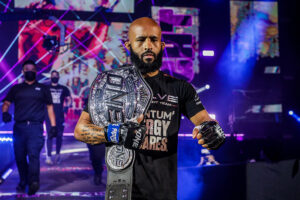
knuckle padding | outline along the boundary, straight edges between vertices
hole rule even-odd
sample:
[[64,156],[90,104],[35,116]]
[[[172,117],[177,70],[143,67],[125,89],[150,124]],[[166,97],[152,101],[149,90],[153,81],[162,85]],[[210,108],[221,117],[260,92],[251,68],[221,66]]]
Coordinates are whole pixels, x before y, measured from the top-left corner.
[[204,143],[205,144],[206,144],[208,148],[215,149],[217,149],[225,140],[225,136],[223,131],[221,127],[216,122],[212,121],[210,122],[205,122],[203,123],[203,127],[201,130],[201,134],[203,135]]
[[124,146],[127,148],[135,149],[139,149],[143,142],[146,135],[146,129],[145,125],[141,125],[136,123],[130,122],[127,126],[128,129],[126,138],[124,142]]

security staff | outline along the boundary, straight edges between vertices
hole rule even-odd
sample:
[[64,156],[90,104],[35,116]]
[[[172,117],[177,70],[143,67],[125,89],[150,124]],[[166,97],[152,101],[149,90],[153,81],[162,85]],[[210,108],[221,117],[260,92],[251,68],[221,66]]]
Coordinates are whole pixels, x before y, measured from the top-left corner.
[[[50,165],[55,164],[53,163],[59,164],[61,160],[60,153],[62,142],[64,127],[64,102],[66,102],[66,107],[69,107],[71,104],[70,92],[69,92],[68,88],[62,85],[58,84],[59,78],[59,72],[55,70],[54,69],[51,73],[51,83],[49,86],[50,91],[52,98],[53,106],[56,120],[56,124],[58,131],[57,135],[51,135],[51,124],[49,119],[50,118],[46,116],[46,122],[47,136],[46,141],[47,139],[46,150],[46,164]],[[52,140],[55,136],[56,140],[56,155],[54,161],[54,163],[51,157],[52,151]]]
[[[51,130],[54,135],[57,131],[51,96],[49,90],[45,85],[41,84],[36,81],[36,73],[37,71],[35,62],[28,60],[23,63],[22,72],[25,78],[25,81],[12,87],[3,101],[2,112],[2,120],[6,123],[10,122],[12,118],[8,112],[10,104],[13,103],[15,107],[14,112],[14,117],[15,123],[13,129],[13,144],[15,157],[20,179],[20,181],[16,189],[21,192],[25,191],[27,184],[29,185],[28,194],[31,195],[36,193],[39,188],[40,160],[40,152],[44,143],[43,132],[43,128],[42,124],[45,118],[46,106],[51,123]],[[26,160],[28,155],[28,161]]]

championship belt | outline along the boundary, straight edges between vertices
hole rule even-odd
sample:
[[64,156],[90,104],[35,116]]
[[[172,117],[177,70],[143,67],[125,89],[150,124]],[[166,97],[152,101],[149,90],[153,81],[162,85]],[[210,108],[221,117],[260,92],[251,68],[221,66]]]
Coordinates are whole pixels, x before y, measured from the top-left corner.
[[[91,87],[89,97],[88,107],[91,118],[94,124],[100,127],[105,127],[112,123],[125,123],[134,119],[135,119],[142,114],[145,114],[150,105],[153,96],[151,88],[149,86],[143,78],[140,72],[133,66],[127,66],[112,70],[103,72],[96,77]],[[126,148],[122,145],[106,145],[105,160],[107,168],[107,180],[105,200],[130,200],[131,196],[133,177],[133,166],[135,158],[135,151]]]

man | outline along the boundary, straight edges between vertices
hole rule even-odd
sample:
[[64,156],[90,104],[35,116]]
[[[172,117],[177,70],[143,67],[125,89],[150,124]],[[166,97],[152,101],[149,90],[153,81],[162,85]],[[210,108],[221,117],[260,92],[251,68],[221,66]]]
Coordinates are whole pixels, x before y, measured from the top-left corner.
[[102,183],[102,181],[103,163],[105,155],[105,146],[102,144],[90,145],[92,144],[87,144],[87,146],[89,150],[89,155],[90,159],[94,172],[94,176],[93,181],[95,185],[101,185]]
[[[102,185],[102,180],[103,166],[105,155],[105,145],[101,144],[92,145],[92,144],[87,143],[87,145],[89,152],[89,158],[93,168],[94,174],[93,181],[96,186]],[[86,107],[88,103],[88,98],[86,97],[83,98],[84,104]]]
[[[2,120],[6,123],[10,122],[12,118],[8,112],[10,104],[14,103],[15,108],[14,113],[14,117],[15,123],[13,129],[13,143],[16,162],[19,173],[20,181],[16,189],[21,192],[24,192],[28,183],[29,185],[28,194],[30,195],[35,194],[39,187],[40,161],[40,152],[44,144],[43,131],[43,123],[45,116],[45,108],[46,106],[51,123],[51,130],[52,134],[56,134],[57,130],[56,129],[55,117],[50,93],[46,86],[37,82],[36,77],[37,70],[34,61],[28,60],[23,63],[22,72],[25,78],[25,81],[12,87],[3,101],[4,101],[2,108]],[[28,161],[26,160],[28,155]]]
[[51,73],[51,83],[49,87],[51,93],[54,111],[56,120],[56,124],[58,131],[57,135],[51,135],[51,124],[49,118],[50,117],[46,117],[47,140],[46,151],[46,164],[50,165],[54,164],[51,156],[52,152],[52,140],[55,136],[56,138],[56,155],[54,161],[57,164],[59,164],[61,160],[60,153],[62,142],[64,127],[64,103],[66,100],[66,107],[70,106],[71,102],[70,93],[67,87],[66,87],[62,85],[58,84],[59,78],[59,72],[54,70]]
[[[125,43],[125,47],[131,52],[131,62],[138,68],[153,91],[153,99],[144,120],[147,128],[145,140],[140,149],[136,151],[136,157],[133,172],[133,180],[132,199],[147,199],[156,200],[161,199],[165,200],[172,199],[177,199],[177,152],[178,132],[180,124],[181,114],[186,115],[196,126],[193,131],[193,138],[197,138],[199,144],[206,148],[213,149],[218,148],[225,139],[223,132],[219,125],[211,119],[201,103],[195,90],[190,84],[182,80],[176,79],[164,73],[159,70],[162,63],[162,53],[166,43],[161,42],[161,29],[153,19],[143,17],[136,20],[129,26],[129,40]],[[80,117],[75,129],[75,137],[79,140],[88,143],[95,144],[107,142],[107,127],[96,127],[92,122],[87,108],[85,108]],[[142,115],[137,121],[141,122]],[[132,132],[138,132],[133,130]]]

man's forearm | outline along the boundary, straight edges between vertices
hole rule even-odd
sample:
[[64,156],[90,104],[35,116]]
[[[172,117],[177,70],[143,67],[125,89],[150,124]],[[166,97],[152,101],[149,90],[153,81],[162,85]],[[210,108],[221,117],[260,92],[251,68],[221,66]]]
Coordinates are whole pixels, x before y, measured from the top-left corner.
[[80,141],[90,144],[99,144],[105,142],[106,142],[106,140],[104,134],[104,129],[93,124],[79,124],[81,125],[77,125],[75,129],[75,138]]
[[50,120],[51,126],[56,126],[56,120],[54,112],[53,105],[47,105],[47,109],[49,118]]
[[64,104],[68,107],[70,107],[72,103],[72,100],[70,96],[69,96],[67,97],[66,98],[66,102],[65,103],[67,104]]
[[10,102],[6,101],[4,101],[2,108],[2,112],[5,113],[3,112],[8,112],[10,104]]

